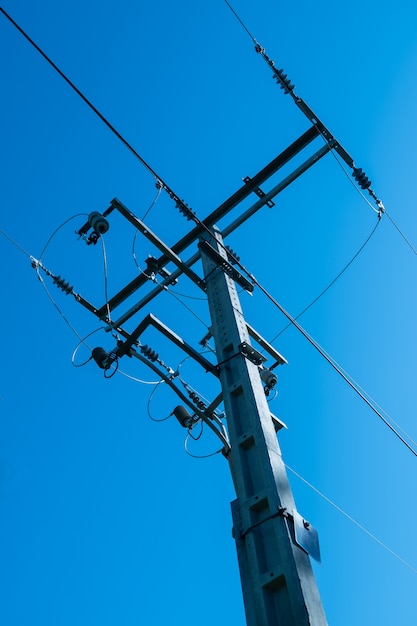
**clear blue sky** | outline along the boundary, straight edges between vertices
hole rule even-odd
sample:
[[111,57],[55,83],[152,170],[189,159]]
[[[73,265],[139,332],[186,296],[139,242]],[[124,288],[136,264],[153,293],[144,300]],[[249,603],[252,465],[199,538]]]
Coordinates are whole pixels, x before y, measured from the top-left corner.
[[[26,255],[3,236],[0,241],[2,308],[2,374],[0,386],[0,622],[5,626],[101,626],[245,624],[229,505],[234,496],[227,463],[220,454],[200,461],[184,452],[184,432],[173,418],[158,424],[148,417],[165,418],[179,402],[170,391],[146,385],[118,375],[107,381],[93,363],[74,369],[70,358],[79,341],[48,298]],[[254,175],[309,127],[305,118],[271,78],[272,74],[223,0],[170,2],[6,0],[1,4],[117,128],[201,219],[241,186],[242,177]],[[366,172],[392,218],[413,245],[417,246],[415,149],[416,141],[417,11],[411,2],[290,3],[234,1],[235,9],[278,66],[285,68],[300,94]],[[104,210],[115,195],[141,218],[156,195],[154,179],[12,26],[0,14],[2,180],[1,228],[35,258],[58,226],[76,214]],[[280,439],[285,462],[416,570],[415,483],[417,460],[293,327],[274,343],[290,362],[279,370],[279,392],[270,409],[289,426]],[[344,275],[300,320],[305,328],[410,436],[417,440],[416,353],[416,254],[385,215],[369,243]],[[331,282],[368,237],[378,220],[330,154],[227,240],[243,263],[294,316]],[[414,626],[417,574],[359,528],[293,474],[289,474],[298,509],[319,531],[323,564],[314,568],[329,623],[337,626]],[[86,220],[80,215],[60,229],[47,248],[42,262],[98,307],[106,301],[102,246],[88,247],[73,234]],[[162,294],[142,313],[152,312],[195,347],[211,325],[205,301]],[[132,258],[133,230],[115,215],[106,239],[109,296],[138,274]],[[164,193],[146,218],[150,228],[171,245],[191,227]],[[252,297],[241,295],[248,321],[271,340],[287,322],[257,289]],[[100,327],[96,318],[45,280],[58,307],[82,337]],[[218,387],[188,359],[181,367],[183,377],[211,401]],[[145,339],[174,370],[184,357],[166,341],[151,333]],[[206,432],[188,447],[197,456],[218,450],[218,442]],[[139,380],[155,381],[153,373],[140,364],[122,361],[119,368]],[[139,265],[155,249],[140,235],[134,245]],[[174,292],[195,298],[202,295],[183,277]],[[100,330],[87,343],[112,348],[112,339]],[[90,357],[83,345],[75,355],[78,364]]]

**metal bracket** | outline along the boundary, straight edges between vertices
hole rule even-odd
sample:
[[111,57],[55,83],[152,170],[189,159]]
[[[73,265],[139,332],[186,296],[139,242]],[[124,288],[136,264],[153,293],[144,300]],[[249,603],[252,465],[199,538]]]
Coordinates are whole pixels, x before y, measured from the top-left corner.
[[239,535],[238,535],[240,539],[244,540],[247,534],[248,534],[261,525],[277,517],[281,517],[282,515],[280,511],[278,509],[278,511],[263,519],[257,522],[246,529],[240,531]]
[[148,314],[137,327],[128,337],[126,341],[121,343],[117,351],[117,356],[121,357],[128,353],[137,341],[142,333],[150,326],[154,327],[159,332],[171,341],[190,356],[206,370],[206,371],[218,376],[217,367],[210,362],[191,346],[187,343],[178,335],[164,324],[157,317],[152,314]]
[[251,293],[255,290],[253,284],[249,281],[239,272],[223,257],[206,241],[200,240],[198,246],[200,251],[202,251],[219,266],[221,270],[231,278],[239,285],[248,292]]
[[[280,353],[259,334],[250,324],[246,323],[247,329],[250,336],[253,339],[271,356],[275,359],[276,363],[275,365],[283,364],[287,364],[288,362]],[[211,330],[209,330],[199,343],[204,347],[212,336]]]
[[317,530],[294,509],[293,514],[295,541],[297,545],[318,562],[321,563],[321,559],[319,542]]
[[[266,193],[258,186],[253,189],[253,192],[261,199],[265,197]],[[266,205],[270,208],[271,208],[276,205],[275,204],[273,200],[269,199],[268,201],[267,199]],[[243,182],[247,183],[251,182],[252,179],[248,176],[247,176],[243,178]]]
[[238,347],[240,353],[253,363],[258,366],[262,364],[268,359],[263,355],[249,344],[243,341]]

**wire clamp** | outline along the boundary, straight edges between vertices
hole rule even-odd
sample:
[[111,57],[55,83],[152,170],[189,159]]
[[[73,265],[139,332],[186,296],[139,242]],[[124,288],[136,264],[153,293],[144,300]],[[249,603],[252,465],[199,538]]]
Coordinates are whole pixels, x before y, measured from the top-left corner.
[[264,54],[265,52],[265,48],[263,48],[255,39],[255,51],[260,54]]
[[377,199],[376,203],[378,207],[378,219],[381,220],[382,218],[382,216],[385,212],[386,211],[384,206],[381,200]]

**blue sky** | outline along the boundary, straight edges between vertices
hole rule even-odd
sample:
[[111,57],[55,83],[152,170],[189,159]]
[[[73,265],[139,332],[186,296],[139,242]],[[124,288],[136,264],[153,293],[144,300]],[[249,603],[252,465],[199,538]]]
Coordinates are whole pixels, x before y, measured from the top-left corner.
[[[132,625],[245,624],[229,503],[235,497],[227,463],[220,454],[199,461],[184,452],[185,432],[173,418],[158,423],[179,403],[173,393],[117,375],[107,381],[93,362],[75,369],[70,358],[80,342],[62,316],[84,337],[96,330],[87,345],[114,347],[95,317],[44,279],[61,315],[51,303],[26,254],[4,237],[0,239],[2,310],[0,560],[0,621],[6,626]],[[248,37],[223,1],[132,3],[3,0],[2,5],[201,219],[207,215],[307,129],[307,120],[276,84]],[[414,538],[416,459],[293,327],[273,343],[289,362],[279,369],[278,395],[270,407],[289,427],[279,437],[285,462],[410,566],[399,560],[290,471],[289,476],[299,512],[318,529],[323,563],[314,567],[329,624],[414,625],[417,554]],[[69,281],[77,292],[98,306],[138,274],[132,255],[134,232],[119,216],[112,216],[106,238],[107,278],[105,282],[101,245],[88,247],[74,235],[91,211],[104,211],[115,196],[142,218],[156,194],[154,179],[12,26],[0,14],[2,177],[2,230],[37,259],[51,234],[70,217],[82,213],[59,229],[41,258],[47,268]],[[236,0],[233,6],[278,67],[284,67],[304,99],[369,176],[388,213],[412,245],[417,246],[415,202],[416,86],[417,65],[416,10],[410,3],[351,2],[345,7],[329,1],[280,5],[269,0]],[[416,439],[416,254],[385,214],[367,246],[334,286],[300,319],[301,324],[411,437]],[[356,253],[375,227],[377,216],[352,185],[332,155],[328,155],[227,239],[250,272],[294,316],[324,289]],[[129,330],[151,311],[196,348],[210,324],[207,306],[194,286],[183,276],[171,293],[163,293],[128,325]],[[256,289],[253,296],[241,295],[246,319],[270,340],[287,324],[283,315]],[[191,228],[164,192],[145,220],[170,246]],[[210,401],[218,394],[217,384],[188,359],[181,365],[181,375]],[[174,370],[184,355],[151,330],[146,340]],[[204,456],[219,449],[217,440],[205,430],[200,440],[188,442],[191,454]],[[140,381],[155,382],[154,374],[139,363],[121,360],[120,369]],[[142,236],[135,238],[135,253],[139,266],[154,249]],[[77,365],[89,358],[88,348],[81,344],[74,357]],[[241,208],[219,225],[226,226]],[[280,176],[264,186],[267,192]]]

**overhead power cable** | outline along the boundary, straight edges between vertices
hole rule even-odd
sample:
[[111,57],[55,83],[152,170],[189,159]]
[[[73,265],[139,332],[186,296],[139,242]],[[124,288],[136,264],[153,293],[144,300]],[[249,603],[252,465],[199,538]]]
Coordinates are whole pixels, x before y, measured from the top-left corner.
[[157,173],[136,150],[133,146],[100,111],[75,84],[25,31],[1,6],[0,11],[7,19],[21,34],[31,45],[65,81],[71,88],[100,119],[107,127],[124,145],[133,155],[148,171],[176,203],[181,209],[183,206],[186,211],[190,210],[179,197],[163,180]]
[[[354,255],[342,269],[324,289],[306,306],[293,318],[297,320],[309,310],[321,297],[327,293],[332,286],[336,283],[352,264],[362,251],[370,240],[374,234],[380,222],[380,220],[376,222],[376,223],[368,237]],[[270,341],[271,344],[289,328],[293,325],[291,321],[287,325],[278,332]]]
[[63,222],[53,231],[44,245],[38,259],[40,261],[43,257],[47,249],[51,242],[59,231],[68,223],[74,219],[78,218],[79,217],[84,217],[89,215],[86,213],[78,213],[68,218]]
[[194,439],[194,436],[193,438],[190,432],[188,432],[186,437],[184,441],[184,447],[186,454],[195,459],[206,459],[217,455],[223,452],[223,449],[219,449],[211,453],[210,453],[203,455],[198,455],[191,453],[189,449],[188,448],[188,442],[190,438]]
[[373,534],[355,519],[309,482],[293,469],[285,463],[286,468],[329,504],[356,526],[387,551],[403,564],[415,574],[417,574],[417,569],[415,568],[401,557]]
[[162,418],[157,419],[152,416],[150,409],[151,402],[154,395],[157,390],[164,381],[162,380],[156,383],[154,388],[151,392],[148,399],[147,404],[147,410],[148,416],[152,421],[157,422],[163,422],[168,420],[169,419],[173,416],[173,412],[172,412],[168,415]]
[[385,211],[389,220],[390,220],[393,225],[397,231],[411,249],[415,255],[417,255],[417,251],[416,249],[402,231],[387,211]]
[[[320,345],[297,321],[294,317],[290,315],[278,301],[255,279],[255,284],[262,292],[298,330],[316,350],[368,406],[409,450],[417,457],[417,450],[412,446],[406,440],[390,422],[359,387],[356,383],[341,367]],[[413,439],[407,435],[410,440]]]
[[9,235],[4,231],[5,230],[0,229],[0,234],[4,236],[7,239],[18,249],[30,259],[32,259],[33,258],[31,254],[19,244]]

